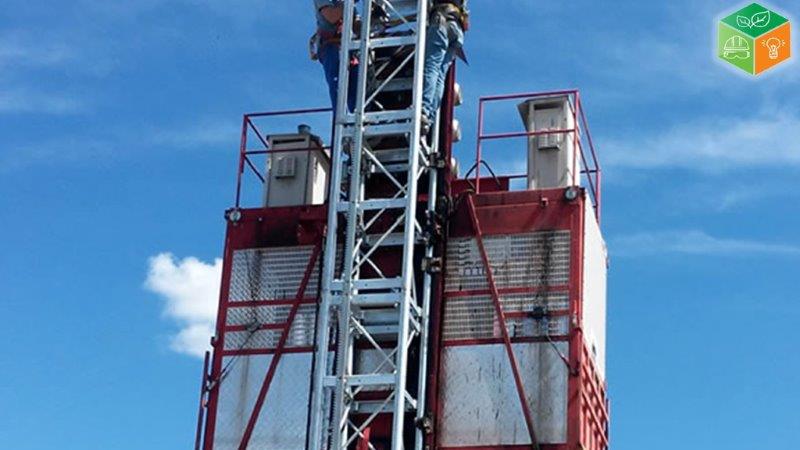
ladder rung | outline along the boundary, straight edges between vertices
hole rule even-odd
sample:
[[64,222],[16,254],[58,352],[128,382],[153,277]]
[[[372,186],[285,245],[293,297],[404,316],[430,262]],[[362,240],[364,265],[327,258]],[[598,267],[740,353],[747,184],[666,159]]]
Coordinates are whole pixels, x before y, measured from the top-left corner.
[[[358,204],[358,211],[369,211],[385,209],[399,209],[405,207],[405,199],[402,198],[398,199],[384,199],[366,200]],[[348,212],[350,207],[350,202],[342,201],[337,204],[337,211],[344,213]]]
[[402,299],[402,293],[375,293],[373,294],[359,294],[354,296],[352,300],[353,304],[360,307],[395,307]]
[[413,132],[414,124],[409,122],[407,123],[390,124],[372,125],[366,126],[364,130],[364,136],[368,137],[377,136],[386,136],[401,135]]
[[355,411],[360,414],[371,414],[379,411],[380,412],[387,413],[393,412],[394,408],[394,402],[390,401],[386,404],[384,400],[363,400],[357,402],[354,408]]
[[388,111],[374,112],[365,113],[365,122],[369,124],[373,124],[378,122],[397,121],[403,120],[407,121],[413,119],[413,110],[405,109],[401,110]]
[[[381,247],[402,246],[405,242],[404,235],[401,233],[392,233],[381,241],[380,244]],[[367,235],[365,242],[368,246],[375,246],[377,242],[381,239],[382,235],[374,234],[376,235]]]
[[407,199],[402,197],[395,199],[379,199],[365,200],[359,204],[359,209],[363,211],[368,211],[386,209],[396,209],[405,208],[407,205]]
[[397,338],[399,329],[397,325],[376,325],[372,326],[365,326],[365,328],[369,333],[371,337],[377,341],[383,341],[389,339],[393,340]]
[[[412,35],[395,36],[371,38],[368,43],[368,47],[371,49],[406,46],[415,46],[417,38],[416,34],[410,34]],[[359,50],[362,43],[360,39],[351,41],[347,47],[351,50]]]
[[[384,386],[394,386],[397,377],[392,373],[380,374],[357,374],[344,377],[347,385],[351,387],[358,387],[363,386],[367,387]],[[325,376],[323,384],[328,387],[332,387],[338,384],[338,376]]]
[[353,375],[346,377],[347,385],[352,387],[363,386],[371,386],[394,385],[396,380],[395,374],[375,374]]
[[376,279],[354,280],[353,283],[354,288],[360,290],[387,289],[398,289],[402,287],[403,283],[402,278],[387,278],[385,279]]
[[[413,130],[413,125],[410,121],[405,123],[377,124],[367,125],[364,127],[363,136],[366,137],[393,136],[403,135],[411,133]],[[348,120],[342,134],[345,137],[353,138],[355,135],[356,127],[353,127],[354,123]]]
[[[402,278],[387,278],[383,279],[352,280],[353,288],[357,290],[368,290],[391,289],[399,289],[403,286],[403,282]],[[342,280],[336,280],[331,282],[331,291],[343,291],[344,289]]]
[[[359,203],[357,207],[359,211],[369,211],[387,209],[401,209],[406,207],[407,200],[402,197],[395,199],[379,199],[365,200]],[[340,212],[348,212],[350,207],[350,202],[339,202],[336,209]]]
[[416,34],[411,34],[409,35],[383,37],[370,39],[369,46],[372,49],[391,47],[410,46],[416,46],[417,36]]

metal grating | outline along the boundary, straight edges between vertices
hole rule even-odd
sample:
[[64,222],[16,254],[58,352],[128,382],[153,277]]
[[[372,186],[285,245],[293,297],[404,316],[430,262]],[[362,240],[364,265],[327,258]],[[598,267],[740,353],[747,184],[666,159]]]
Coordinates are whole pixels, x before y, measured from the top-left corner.
[[[569,230],[556,231],[542,231],[525,234],[486,236],[484,242],[498,289],[517,288],[540,288],[550,286],[565,286],[569,284],[571,250]],[[491,297],[487,294],[461,297],[452,297],[446,300],[443,333],[445,341],[498,338],[502,336]],[[445,289],[449,293],[473,290],[489,290],[486,273],[475,238],[450,239],[448,244]],[[512,294],[501,295],[500,300],[505,313],[532,313],[540,307],[544,312],[564,311],[569,309],[569,294],[565,291]],[[540,319],[515,317],[506,320],[511,337],[541,337],[567,334],[569,329],[568,317],[553,317]]]
[[[490,295],[449,298],[445,304],[445,315],[443,327],[443,337],[446,341],[459,340],[501,338],[501,333]],[[545,295],[527,294],[519,294],[500,296],[501,303],[506,314],[532,312],[540,306],[546,311],[568,310],[569,296],[567,292],[552,292]],[[511,337],[538,337],[564,335],[568,333],[569,321],[567,316],[548,317],[537,320],[533,318],[506,318]]]
[[[313,246],[288,247],[234,250],[229,297],[229,302],[276,300],[294,300],[313,251]],[[319,273],[319,261],[317,261],[311,275],[304,297],[309,298],[314,298],[318,295]]]
[[[264,325],[285,324],[292,306],[290,305],[276,305],[274,306],[244,307],[233,307],[228,309],[226,321],[226,325],[231,326],[249,326],[255,324]],[[301,323],[306,320],[309,315],[313,318],[316,306],[313,304],[300,305],[294,323]]]
[[[485,236],[484,241],[489,260],[491,264],[497,288],[552,286],[568,284],[570,271],[571,235],[570,230],[559,230],[510,235]],[[486,273],[475,238],[453,238],[448,241],[445,292],[457,292],[467,290],[488,290]]]
[[[270,330],[244,331],[229,331],[225,334],[224,343],[225,350],[238,350],[271,349],[276,348],[281,337],[282,329],[268,329]],[[291,327],[286,344],[286,348],[297,347],[312,347],[314,342],[315,308],[312,304],[300,308]]]

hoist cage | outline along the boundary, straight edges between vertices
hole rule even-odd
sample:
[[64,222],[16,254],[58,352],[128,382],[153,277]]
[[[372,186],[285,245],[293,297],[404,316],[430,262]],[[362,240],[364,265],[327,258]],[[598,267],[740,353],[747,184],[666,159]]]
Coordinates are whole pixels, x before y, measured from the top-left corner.
[[[441,258],[441,271],[432,276],[429,354],[424,378],[428,388],[423,419],[407,426],[425,428],[425,448],[448,450],[607,450],[609,438],[609,404],[606,392],[606,249],[600,230],[601,172],[577,90],[481,98],[475,170],[456,180],[449,171],[442,178],[441,195],[444,230],[436,252]],[[269,174],[264,171],[272,154],[288,151],[270,148],[269,132],[285,132],[290,124],[313,123],[322,136],[329,138],[330,110],[322,108],[245,115],[242,126],[234,208],[228,210],[221,291],[213,355],[204,371],[196,450],[248,449],[307,450],[316,330],[320,300],[328,204],[273,207],[245,206],[263,198]],[[523,147],[514,143],[547,134],[562,134],[575,141],[582,185],[533,190],[515,188],[526,175],[479,172],[493,161],[487,142],[502,148],[504,159]],[[573,129],[488,132],[485,105],[567,95],[576,118]],[[382,438],[391,427],[388,416],[378,419],[348,448],[388,450]],[[451,157],[454,73],[450,73],[440,135],[447,161]],[[293,152],[330,152],[330,146],[287,150]],[[260,125],[259,120],[273,120],[272,125]],[[246,183],[247,174],[257,183]]]

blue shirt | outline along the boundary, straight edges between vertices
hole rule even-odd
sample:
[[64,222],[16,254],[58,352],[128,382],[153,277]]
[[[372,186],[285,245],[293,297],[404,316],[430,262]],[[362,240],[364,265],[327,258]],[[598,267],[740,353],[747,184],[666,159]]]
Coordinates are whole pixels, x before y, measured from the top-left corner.
[[318,29],[325,32],[334,33],[337,31],[338,26],[327,21],[321,13],[321,9],[330,6],[341,6],[344,2],[341,0],[314,0],[314,4]]

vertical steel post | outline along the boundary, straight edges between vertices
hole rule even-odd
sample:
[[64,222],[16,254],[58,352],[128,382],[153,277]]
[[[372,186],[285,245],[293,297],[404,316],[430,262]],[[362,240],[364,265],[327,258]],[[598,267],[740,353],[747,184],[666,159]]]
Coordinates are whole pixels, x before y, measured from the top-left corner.
[[206,351],[204,357],[203,372],[202,376],[198,412],[198,417],[196,429],[195,446],[195,450],[200,450],[202,443],[202,433],[205,415],[206,406],[205,401],[208,376],[208,372],[210,360],[210,352]]

